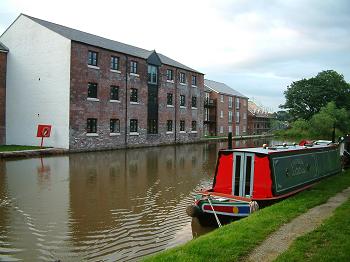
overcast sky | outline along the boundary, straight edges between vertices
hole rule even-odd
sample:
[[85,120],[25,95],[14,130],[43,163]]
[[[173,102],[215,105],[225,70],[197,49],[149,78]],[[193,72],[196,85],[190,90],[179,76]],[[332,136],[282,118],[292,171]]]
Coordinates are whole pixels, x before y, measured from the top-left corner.
[[278,105],[284,103],[283,92],[292,81],[313,76],[323,70],[333,69],[344,75],[346,81],[350,83],[350,0],[231,0],[179,0],[175,1],[133,0],[94,1],[54,0],[0,0],[0,34],[22,13],[115,40],[150,50],[155,50],[205,74],[205,78],[225,83],[271,110],[278,110]]

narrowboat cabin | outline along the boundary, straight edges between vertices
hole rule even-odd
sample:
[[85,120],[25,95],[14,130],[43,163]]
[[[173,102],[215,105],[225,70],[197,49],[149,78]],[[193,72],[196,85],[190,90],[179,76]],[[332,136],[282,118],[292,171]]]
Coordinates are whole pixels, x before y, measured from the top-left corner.
[[212,187],[211,189],[196,192],[195,203],[187,208],[187,214],[193,217],[203,218],[207,216],[224,217],[234,218],[247,216],[261,207],[267,204],[289,196],[305,189],[309,187],[322,178],[335,174],[341,171],[341,164],[338,144],[323,140],[312,142],[303,140],[300,144],[274,146],[270,147],[265,146],[257,148],[228,149],[219,151],[216,169]]

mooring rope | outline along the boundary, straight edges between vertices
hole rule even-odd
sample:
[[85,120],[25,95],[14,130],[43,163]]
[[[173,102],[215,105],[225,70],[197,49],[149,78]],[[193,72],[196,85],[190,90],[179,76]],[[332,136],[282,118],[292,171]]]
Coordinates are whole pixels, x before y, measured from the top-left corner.
[[208,201],[211,207],[216,220],[219,227],[223,227],[222,226],[214,209],[212,204],[210,200],[210,198],[208,195]]

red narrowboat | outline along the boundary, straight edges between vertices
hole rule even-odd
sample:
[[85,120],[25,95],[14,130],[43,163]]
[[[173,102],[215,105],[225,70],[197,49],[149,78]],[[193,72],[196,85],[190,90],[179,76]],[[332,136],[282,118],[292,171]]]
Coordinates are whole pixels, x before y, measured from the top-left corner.
[[218,154],[217,164],[212,188],[207,190],[196,192],[195,203],[187,208],[188,215],[201,219],[208,217],[215,218],[220,223],[217,218],[234,218],[247,216],[261,207],[273,202],[287,197],[303,190],[311,186],[316,182],[323,178],[337,173],[341,171],[341,165],[339,149],[339,145],[328,141],[320,140],[315,142],[303,141],[299,144],[288,145],[284,144],[279,146],[267,147],[265,144],[263,147],[220,150]]

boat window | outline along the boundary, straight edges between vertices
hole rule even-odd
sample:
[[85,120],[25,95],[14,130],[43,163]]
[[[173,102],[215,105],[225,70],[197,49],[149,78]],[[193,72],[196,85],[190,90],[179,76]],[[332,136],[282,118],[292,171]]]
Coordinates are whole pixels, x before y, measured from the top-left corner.
[[246,170],[245,175],[246,173],[245,188],[245,195],[250,195],[251,185],[251,177],[252,161],[252,156],[247,156],[246,159]]
[[241,156],[239,155],[238,154],[235,158],[235,177],[234,181],[235,179],[234,186],[234,195],[239,195],[240,181],[240,174],[241,160]]

